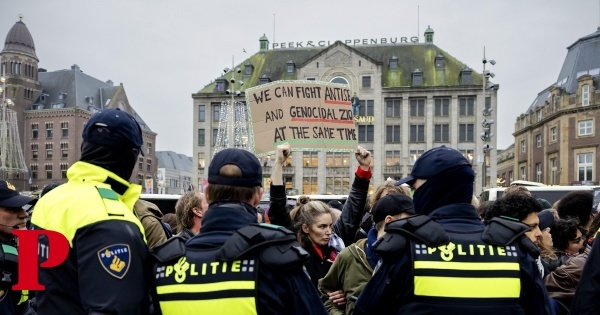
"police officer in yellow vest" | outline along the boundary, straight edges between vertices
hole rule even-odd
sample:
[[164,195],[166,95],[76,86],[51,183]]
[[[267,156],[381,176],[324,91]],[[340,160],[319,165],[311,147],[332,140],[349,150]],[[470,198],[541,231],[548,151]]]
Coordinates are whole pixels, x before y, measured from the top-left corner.
[[355,314],[503,314],[552,314],[547,294],[534,258],[536,247],[524,234],[530,229],[526,224],[496,217],[488,226],[484,226],[471,202],[473,191],[474,173],[471,163],[458,151],[442,146],[425,152],[415,163],[409,176],[397,182],[396,186],[407,182],[415,190],[413,195],[416,215],[390,223],[386,227],[387,234],[376,242],[375,250],[382,258],[381,264],[362,292],[355,306]]
[[[36,293],[38,311],[42,314],[147,314],[149,304],[149,287],[145,278],[144,268],[148,250],[145,241],[143,228],[133,212],[133,207],[141,192],[141,186],[128,182],[141,151],[142,143],[142,129],[131,115],[118,109],[107,109],[92,115],[84,129],[80,160],[71,166],[67,172],[68,182],[52,190],[40,199],[33,212],[32,223],[36,228],[57,231],[63,234],[69,242],[70,250],[67,260],[58,267],[40,270],[40,282],[47,289]],[[41,262],[48,257],[47,244],[41,243],[39,253]]]
[[17,240],[12,232],[14,230],[26,230],[29,217],[26,211],[35,203],[35,199],[27,196],[20,195],[12,184],[4,180],[0,180],[0,314],[13,315],[24,315],[35,314],[29,303],[29,291],[13,291],[12,286],[17,283],[18,259],[17,245]]
[[296,241],[293,233],[281,227],[257,223],[257,207],[262,195],[262,168],[257,158],[251,152],[231,148],[216,153],[209,166],[208,187],[205,193],[210,206],[203,216],[201,233],[185,242],[178,236],[153,249],[152,255],[157,261],[153,269],[156,289],[153,299],[163,314],[196,314],[201,312],[208,314],[327,314],[316,290],[303,270],[303,265],[309,255]]

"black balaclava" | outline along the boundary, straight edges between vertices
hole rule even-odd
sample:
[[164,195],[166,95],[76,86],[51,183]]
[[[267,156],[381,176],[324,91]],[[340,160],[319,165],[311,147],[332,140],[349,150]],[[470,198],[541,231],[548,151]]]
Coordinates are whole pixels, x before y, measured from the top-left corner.
[[460,165],[462,166],[453,167],[437,174],[429,179],[414,192],[413,199],[416,214],[429,215],[433,210],[450,204],[463,203],[471,203],[473,192],[474,172],[471,165]]
[[91,142],[83,141],[81,149],[81,156],[80,161],[86,162],[103,168],[114,173],[123,179],[129,181],[138,158],[139,150],[134,148],[116,148],[105,146]]

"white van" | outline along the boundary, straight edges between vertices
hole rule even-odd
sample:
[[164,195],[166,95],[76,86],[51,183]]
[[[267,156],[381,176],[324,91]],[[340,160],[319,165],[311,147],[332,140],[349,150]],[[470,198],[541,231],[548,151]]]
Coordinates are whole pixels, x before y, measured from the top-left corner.
[[[574,191],[581,190],[585,190],[593,192],[596,188],[600,186],[530,186],[526,187],[530,192],[533,196],[537,198],[541,198],[547,200],[551,204],[553,204],[560,199],[569,192]],[[504,191],[506,187],[501,188],[495,188],[487,189],[481,193],[480,198],[480,202],[488,201],[492,201],[501,198]]]
[[163,214],[171,213],[175,213],[175,206],[181,195],[161,194],[141,194],[140,199],[148,201],[156,205]]
[[[312,200],[316,200],[321,201],[325,203],[327,203],[333,200],[337,200],[344,204],[348,197],[348,195],[306,195],[307,196]],[[287,196],[288,202],[289,205],[295,206],[299,197],[304,196],[304,195],[294,195],[290,196]]]

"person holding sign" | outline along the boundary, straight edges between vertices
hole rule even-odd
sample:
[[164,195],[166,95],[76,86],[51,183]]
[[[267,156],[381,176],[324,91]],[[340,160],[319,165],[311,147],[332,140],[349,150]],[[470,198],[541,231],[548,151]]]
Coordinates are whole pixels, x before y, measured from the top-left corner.
[[[339,219],[335,220],[333,228],[333,232],[343,240],[345,246],[352,244],[360,223],[367,198],[368,190],[372,173],[371,169],[372,157],[370,152],[359,145],[355,152],[355,156],[359,164],[355,176],[348,198],[344,204],[342,209],[342,213]],[[282,173],[283,166],[291,151],[289,143],[285,143],[277,146],[275,162],[272,168],[270,191],[270,205],[268,215],[269,219],[272,224],[280,225],[289,229],[293,229],[293,224],[289,214],[291,210],[287,204],[287,198]]]

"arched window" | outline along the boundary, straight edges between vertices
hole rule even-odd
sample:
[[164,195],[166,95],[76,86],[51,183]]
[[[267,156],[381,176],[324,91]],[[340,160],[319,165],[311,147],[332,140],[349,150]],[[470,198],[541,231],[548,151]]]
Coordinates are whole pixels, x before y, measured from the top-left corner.
[[583,85],[582,88],[582,106],[588,106],[590,101],[589,96],[589,85]]
[[332,83],[337,83],[342,84],[349,85],[349,83],[345,78],[341,77],[337,76],[339,77],[335,77],[331,80],[329,81]]

